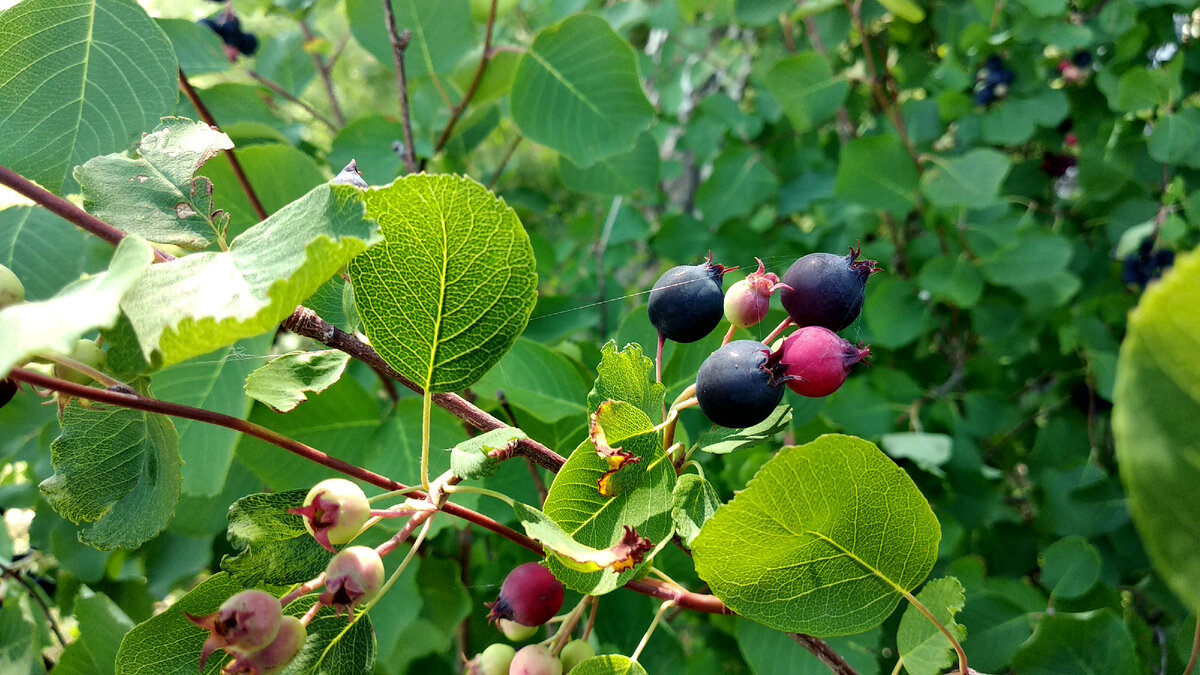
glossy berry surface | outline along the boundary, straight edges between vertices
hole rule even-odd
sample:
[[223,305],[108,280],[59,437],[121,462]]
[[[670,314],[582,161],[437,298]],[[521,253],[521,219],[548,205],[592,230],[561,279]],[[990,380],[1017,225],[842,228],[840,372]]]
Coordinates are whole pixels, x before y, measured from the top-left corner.
[[552,654],[548,648],[541,645],[534,644],[524,647],[515,654],[509,669],[510,675],[561,675],[563,671],[562,662]]
[[306,496],[303,508],[290,510],[293,515],[301,515],[304,519],[305,527],[323,547],[333,552],[333,546],[350,542],[370,517],[370,505],[362,489],[357,484],[345,479],[335,478],[322,481],[313,487]]
[[351,546],[340,552],[331,559],[326,569],[325,591],[319,595],[321,603],[334,607],[339,614],[343,611],[350,615],[359,606],[372,600],[379,592],[384,582],[384,567],[381,557],[373,548],[362,546]]
[[0,264],[0,309],[25,301],[25,290],[23,285],[19,279],[8,267]]
[[526,626],[540,626],[553,617],[561,607],[564,593],[562,584],[546,568],[536,563],[527,563],[519,566],[509,573],[502,584],[498,599],[490,605],[489,621],[495,621],[502,618],[515,621]]
[[841,387],[853,366],[871,355],[868,348],[859,348],[828,329],[818,326],[807,326],[796,331],[785,339],[781,348],[781,362],[790,378],[786,385],[800,395],[813,398],[827,396]]
[[259,650],[271,643],[278,634],[282,619],[280,602],[276,597],[263,591],[252,589],[237,593],[226,600],[215,613],[201,617],[186,615],[192,623],[211,632],[203,647],[200,662],[201,669],[214,650],[221,649],[232,654],[246,654]]
[[852,248],[847,256],[824,253],[811,253],[792,263],[781,281],[789,287],[781,291],[780,301],[794,323],[799,326],[821,326],[837,332],[849,325],[861,314],[867,279],[878,270],[874,260],[858,260],[859,249]]
[[779,361],[779,354],[771,354],[770,350],[760,342],[752,340],[739,340],[728,343],[711,354],[700,367],[696,380],[696,397],[705,416],[715,424],[730,428],[745,428],[764,421],[781,401],[784,395],[784,370]]
[[775,291],[786,288],[775,273],[766,272],[763,262],[757,259],[758,269],[743,279],[733,284],[725,294],[723,306],[725,318],[733,325],[742,328],[747,328],[758,324],[765,318],[769,309],[769,298]]
[[465,671],[469,675],[505,675],[509,672],[510,666],[516,653],[516,649],[509,645],[501,643],[494,643],[475,656],[467,665]]
[[576,639],[569,642],[565,645],[559,655],[563,668],[563,672],[569,672],[576,667],[579,663],[595,656],[595,652],[589,643],[583,640]]
[[724,311],[724,296],[722,288],[722,276],[729,270],[721,265],[713,264],[710,258],[700,265],[674,267],[662,275],[654,285],[649,295],[648,312],[650,320],[662,337],[680,343],[690,343],[702,339],[714,330],[720,322]]

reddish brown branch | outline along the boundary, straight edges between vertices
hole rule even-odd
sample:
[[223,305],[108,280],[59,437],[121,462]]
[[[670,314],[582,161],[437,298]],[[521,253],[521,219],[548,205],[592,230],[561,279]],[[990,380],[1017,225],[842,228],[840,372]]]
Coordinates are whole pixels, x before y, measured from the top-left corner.
[[787,636],[812,654],[835,674],[840,675],[858,675],[854,669],[823,640],[808,635],[796,633],[786,633]]
[[247,72],[249,76],[281,97],[301,107],[312,116],[312,118],[320,122],[336,133],[340,128],[318,112],[307,103],[293,95],[277,83],[252,70]]
[[[316,70],[324,88],[330,104],[331,111],[337,123],[336,131],[345,126],[345,119],[340,107],[334,88],[330,72],[334,58],[327,64],[318,52],[312,51],[311,56]],[[306,21],[300,20],[299,25],[307,41],[312,42],[315,38]]]
[[435,144],[434,153],[439,152],[449,140],[454,128],[477,91],[487,67],[492,57],[491,48],[498,0],[491,0],[485,32],[485,39],[480,59],[472,80],[460,103],[452,110],[451,115],[442,133]]
[[381,0],[385,15],[385,22],[392,48],[395,67],[405,146],[403,157],[407,173],[416,173],[418,169],[416,160],[408,98],[407,83],[404,61],[404,55],[411,38],[411,31],[407,30],[400,32],[397,27],[394,11],[390,0]]
[[[235,177],[241,187],[258,219],[265,220],[268,216],[261,202],[252,187],[236,155],[232,149],[226,149],[224,152],[229,161]],[[219,128],[219,126],[206,106],[201,100],[181,69],[179,73],[180,87],[204,122],[215,128]]]

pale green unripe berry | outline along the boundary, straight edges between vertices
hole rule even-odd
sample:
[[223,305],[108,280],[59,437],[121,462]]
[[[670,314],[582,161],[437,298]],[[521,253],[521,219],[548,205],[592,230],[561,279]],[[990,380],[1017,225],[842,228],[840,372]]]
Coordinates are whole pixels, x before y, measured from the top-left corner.
[[358,485],[346,479],[334,478],[321,481],[310,490],[305,499],[303,508],[292,510],[291,513],[302,516],[306,528],[322,546],[331,551],[334,545],[346,544],[353,539],[370,517],[370,505],[364,492]]
[[512,646],[502,643],[494,643],[479,654],[467,664],[466,673],[470,675],[507,675],[516,652]]
[[538,626],[527,626],[508,619],[498,619],[497,626],[507,639],[514,642],[521,642],[527,640],[537,633]]
[[25,301],[25,290],[19,278],[6,266],[0,265],[0,309]]
[[[72,352],[68,356],[72,359],[97,370],[103,370],[106,361],[105,354],[97,342],[86,339],[79,339]],[[53,369],[53,376],[78,384],[85,385],[92,383],[91,377],[66,366],[56,364]]]
[[564,646],[560,653],[559,657],[562,662],[563,672],[569,672],[576,667],[579,663],[595,656],[595,651],[589,643],[583,640],[576,639],[569,642]]

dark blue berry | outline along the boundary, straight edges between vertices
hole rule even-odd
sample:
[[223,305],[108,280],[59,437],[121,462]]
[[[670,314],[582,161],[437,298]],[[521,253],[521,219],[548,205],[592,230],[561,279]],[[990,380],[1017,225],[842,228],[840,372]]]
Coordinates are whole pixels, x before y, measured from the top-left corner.
[[986,87],[975,92],[974,100],[977,105],[986,106],[994,102],[997,98],[992,87]]
[[821,326],[836,332],[851,324],[861,313],[866,283],[869,277],[878,270],[876,260],[858,260],[860,250],[852,247],[848,256],[843,256],[827,253],[815,253],[804,256],[791,265],[781,281],[789,287],[780,292],[781,303],[797,326]]
[[1073,56],[1072,63],[1078,68],[1086,68],[1090,67],[1093,61],[1093,58],[1091,53],[1085,50],[1077,51]]
[[1161,277],[1162,273],[1174,264],[1174,251],[1166,250],[1153,251],[1153,238],[1147,238],[1139,247],[1137,252],[1128,256],[1123,260],[1121,278],[1123,283],[1130,286],[1144,287],[1152,280]]
[[258,44],[258,38],[252,33],[241,33],[236,42],[235,46],[241,54],[249,56],[256,51]]
[[739,340],[728,343],[711,354],[700,367],[696,381],[696,396],[703,414],[713,423],[727,428],[746,428],[764,421],[783,399],[786,366],[780,364],[780,353],[771,354],[769,349],[760,342],[752,340]]
[[702,339],[714,330],[720,322],[724,313],[724,296],[722,288],[722,275],[731,270],[713,263],[711,257],[700,265],[674,267],[662,275],[654,285],[649,296],[648,309],[649,319],[662,337],[680,343],[690,343]]

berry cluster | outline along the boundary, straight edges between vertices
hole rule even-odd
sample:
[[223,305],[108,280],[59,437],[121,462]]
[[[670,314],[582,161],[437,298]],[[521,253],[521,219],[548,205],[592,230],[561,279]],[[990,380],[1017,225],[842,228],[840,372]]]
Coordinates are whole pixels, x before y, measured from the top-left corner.
[[[512,570],[503,581],[497,601],[489,604],[489,621],[495,621],[502,632],[510,641],[521,641],[531,638],[540,626],[551,620],[561,607],[564,595],[563,586],[546,568],[537,563],[526,563]],[[545,644],[529,644],[519,650],[502,642],[493,644],[465,663],[465,673],[472,675],[561,675],[595,654],[591,645],[582,640],[572,640],[565,645],[557,657]]]
[[1172,266],[1174,262],[1174,252],[1164,249],[1153,251],[1153,237],[1148,237],[1139,247],[1137,252],[1126,257],[1123,261],[1121,279],[1125,285],[1143,288],[1153,280],[1160,277],[1165,270]]
[[252,55],[258,47],[258,38],[252,33],[242,31],[238,18],[231,12],[227,11],[220,14],[215,20],[207,18],[200,20],[199,23],[208,27],[221,37],[226,47],[226,52],[231,60],[236,59],[238,53],[245,55]]
[[988,57],[983,67],[977,74],[974,97],[976,104],[982,106],[987,106],[1006,97],[1015,77],[1013,72],[1005,67],[1002,58],[996,54]]
[[1093,65],[1093,58],[1091,53],[1085,50],[1080,50],[1075,53],[1070,60],[1062,59],[1057,65],[1057,69],[1066,84],[1078,84],[1086,81],[1091,73]]
[[697,403],[707,418],[715,424],[731,428],[744,428],[763,422],[782,401],[785,385],[804,397],[824,397],[841,387],[852,367],[869,356],[869,349],[857,347],[835,334],[852,323],[861,313],[867,279],[878,270],[875,261],[858,259],[859,251],[853,248],[846,257],[821,252],[807,255],[794,262],[782,278],[766,272],[760,260],[758,270],[735,284],[722,297],[721,278],[727,268],[712,263],[711,257],[702,265],[677,267],[665,272],[650,292],[649,316],[662,341],[695,342],[716,328],[722,312],[735,328],[754,326],[766,316],[770,297],[777,289],[790,323],[799,327],[774,350],[761,342],[750,340],[728,341],[705,360],[698,371],[695,388]]
[[201,670],[215,650],[220,649],[233,656],[232,662],[226,666],[223,673],[263,673],[289,663],[300,650],[307,638],[306,625],[296,617],[282,615],[280,601],[275,596],[260,590],[248,589],[231,596],[212,614],[204,616],[185,615],[192,623],[211,632],[204,644],[200,660]]

